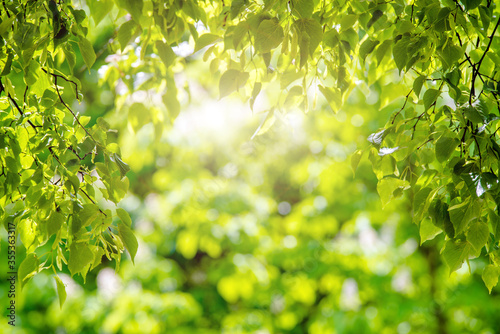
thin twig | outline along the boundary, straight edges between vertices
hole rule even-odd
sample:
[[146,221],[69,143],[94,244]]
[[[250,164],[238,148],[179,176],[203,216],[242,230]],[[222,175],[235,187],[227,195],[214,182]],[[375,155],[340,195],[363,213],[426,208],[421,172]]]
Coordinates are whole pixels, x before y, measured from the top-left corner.
[[482,63],[485,57],[491,46],[493,39],[494,36],[500,24],[500,17],[499,17],[495,26],[489,38],[489,41],[487,46],[482,56],[477,64],[477,69],[476,67],[475,71],[473,67],[473,71],[471,83],[471,91],[469,95],[469,104],[472,105],[472,96],[475,96],[475,81],[476,77],[478,74]]
[[97,142],[93,137],[83,125],[81,124],[76,115],[72,110],[64,101],[62,97],[58,86],[57,83],[58,76],[54,76],[55,81],[55,85],[58,96],[60,101],[64,106],[73,116],[75,120],[79,125],[86,133],[92,140],[97,146],[98,144]]
[[391,123],[392,124],[394,124],[396,118],[401,112],[405,107],[409,98],[409,96],[413,91],[413,89],[411,89],[409,93],[406,95],[404,103],[400,110],[396,113]]
[[43,72],[47,73],[45,74],[49,74],[52,76],[56,78],[61,78],[68,82],[72,83],[75,87],[75,95],[77,100],[79,100],[78,87],[77,83],[65,77],[65,76],[54,73],[49,72],[46,70],[42,68],[41,68]]

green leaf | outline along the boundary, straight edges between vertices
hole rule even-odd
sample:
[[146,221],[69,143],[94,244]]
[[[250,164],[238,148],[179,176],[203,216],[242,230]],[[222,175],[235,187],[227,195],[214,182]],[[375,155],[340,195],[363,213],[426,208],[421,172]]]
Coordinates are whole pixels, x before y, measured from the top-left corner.
[[124,9],[130,13],[136,22],[140,22],[140,20],[142,16],[143,4],[143,0],[116,0],[118,6]]
[[248,4],[248,0],[233,0],[231,3],[231,18],[233,19],[237,17],[241,12]]
[[385,40],[383,43],[378,46],[375,54],[376,56],[377,61],[377,65],[380,65],[384,57],[385,56],[392,45],[392,40]]
[[70,192],[72,188],[74,192],[76,195],[79,191],[80,181],[77,175],[72,175],[68,173],[67,177],[66,186]]
[[422,86],[426,79],[427,78],[423,75],[420,75],[420,76],[416,78],[413,84],[413,90],[418,99],[419,98]]
[[119,234],[121,238],[123,241],[125,247],[129,253],[133,263],[138,247],[138,243],[136,238],[129,226],[128,226],[124,223],[119,223],[118,226]]
[[82,209],[78,212],[78,214],[81,224],[82,227],[85,227],[91,224],[100,214],[100,212],[98,206],[94,204],[84,204]]
[[422,245],[425,241],[434,239],[435,236],[443,232],[440,228],[435,225],[428,219],[424,219],[420,221],[419,231],[420,239],[420,245]]
[[131,227],[132,223],[131,219],[128,213],[128,212],[121,208],[117,208],[116,211],[117,214],[122,222],[128,226]]
[[151,119],[151,114],[149,109],[142,103],[137,102],[132,104],[129,108],[128,121],[134,132],[136,133],[146,124],[150,123]]
[[2,72],[0,72],[0,77],[2,77],[10,73],[10,70],[12,66],[12,61],[14,58],[14,54],[9,50],[7,57],[7,61],[6,61],[4,66],[2,70]]
[[328,47],[331,48],[335,48],[338,44],[340,40],[340,36],[336,29],[330,29],[324,34],[323,39],[323,45]]
[[463,57],[463,50],[459,46],[451,45],[448,44],[438,53],[441,58],[443,66],[445,70],[452,68],[455,65],[459,66],[458,65],[459,60]]
[[34,251],[36,244],[37,231],[35,223],[30,219],[24,219],[17,224],[18,234],[23,244],[27,249],[28,252]]
[[261,135],[265,133],[271,128],[277,118],[274,115],[274,110],[270,110],[272,111],[267,112],[266,116],[263,119],[259,126],[254,133],[251,138],[252,141],[256,136]]
[[18,269],[18,278],[22,288],[29,280],[32,277],[38,272],[39,263],[39,259],[38,259],[36,254],[34,253],[29,253],[20,265]]
[[465,0],[463,1],[462,1],[465,5],[466,10],[469,11],[476,8],[477,7],[481,4],[482,0]]
[[408,61],[407,50],[409,39],[404,37],[397,41],[396,43],[393,47],[393,58],[400,73],[402,70],[406,65]]
[[441,91],[434,89],[428,89],[424,94],[423,98],[424,106],[425,111],[426,111],[434,104],[441,93]]
[[424,187],[419,190],[413,197],[413,208],[414,212],[419,212],[424,206],[430,193],[431,193],[432,189],[428,187]]
[[323,95],[327,101],[333,112],[336,113],[338,112],[342,105],[342,95],[340,89],[339,89],[335,87],[325,87],[321,85],[318,85],[318,88]]
[[473,202],[469,197],[468,199],[459,204],[450,207],[449,209],[450,219],[455,229],[455,234],[457,235],[464,231],[470,221],[475,218],[477,211],[477,207],[474,200]]
[[257,52],[261,53],[265,53],[269,52],[273,49],[280,45],[283,40],[284,35],[282,26],[276,21],[278,20],[264,20],[259,24],[258,28],[255,33],[255,47]]
[[122,24],[119,29],[117,35],[117,39],[120,45],[121,49],[122,52],[128,44],[139,27],[137,23],[133,20],[129,20]]
[[381,199],[383,207],[387,205],[391,201],[394,196],[394,191],[400,188],[404,188],[408,185],[408,181],[407,181],[392,177],[386,177],[379,180],[377,186],[377,190]]
[[499,239],[500,235],[500,218],[493,210],[489,209],[488,210],[488,220],[491,226],[491,229],[493,234],[496,239]]
[[106,253],[104,249],[103,248],[98,246],[94,246],[94,251],[93,249],[94,256],[94,260],[91,266],[90,270],[92,270],[100,264],[101,264],[102,260],[102,258],[105,254]]
[[10,15],[12,16],[8,18],[4,18],[4,19],[0,24],[0,34],[1,36],[5,36],[5,33],[11,29],[12,24],[16,19],[17,18],[16,15]]
[[477,220],[473,223],[472,223],[467,232],[467,241],[473,246],[476,251],[478,256],[480,254],[481,250],[488,240],[489,234],[489,228],[487,224]]
[[500,276],[500,269],[498,266],[492,265],[490,264],[485,267],[482,274],[482,278],[485,284],[488,289],[490,294],[491,294],[492,289],[497,285],[499,276]]
[[304,73],[300,71],[298,73],[294,70],[290,70],[282,74],[280,78],[280,87],[282,90],[287,88],[290,84],[297,80],[304,77]]
[[175,120],[180,113],[181,109],[181,106],[177,96],[178,92],[174,79],[168,77],[167,82],[167,89],[166,93],[162,96],[162,100],[168,111],[170,117],[172,121]]
[[219,82],[219,86],[220,98],[222,98],[228,95],[237,90],[244,85],[247,81],[249,77],[249,72],[242,72],[238,70],[233,69],[229,69],[222,75]]
[[208,46],[221,40],[223,39],[219,36],[214,34],[207,33],[200,36],[199,36],[198,40],[196,40],[194,52],[196,52],[207,46]]
[[61,213],[54,211],[53,211],[47,219],[46,226],[48,237],[49,237],[58,232],[61,228],[65,220],[65,218]]
[[309,42],[308,47],[308,53],[312,56],[314,52],[319,45],[322,40],[323,36],[323,31],[322,27],[319,22],[314,19],[299,19],[293,24],[296,30],[301,37],[306,34],[307,34]]
[[352,154],[351,159],[351,168],[354,176],[360,161],[364,152],[363,150],[357,150]]
[[83,22],[86,17],[86,14],[84,10],[80,9],[76,10],[71,7],[69,7],[69,8],[73,15],[75,19],[75,22],[79,25]]
[[[454,238],[455,234],[455,228],[452,222],[450,217],[449,208],[448,204],[444,202],[439,198],[435,199],[437,200],[432,200],[431,205],[428,205],[428,209],[429,213],[434,221],[434,225],[444,230],[446,234],[449,238]],[[433,193],[436,194],[435,190]]]
[[383,12],[379,9],[376,9],[372,14],[372,16],[368,22],[367,24],[367,28],[370,28],[374,23],[378,21],[379,18],[383,16]]
[[491,21],[491,16],[490,12],[488,8],[484,6],[480,6],[479,9],[479,11],[483,27],[485,30],[488,29],[489,26]]
[[442,163],[443,162],[447,161],[458,146],[460,142],[457,138],[453,138],[446,136],[448,135],[442,135],[436,143],[435,150],[436,157],[438,161]]
[[235,28],[233,34],[233,45],[235,49],[238,49],[238,47],[244,37],[248,32],[250,28],[248,22],[244,21],[240,21],[236,27]]
[[17,163],[15,159],[9,156],[7,156],[4,158],[7,167],[10,172],[17,174],[18,172],[18,167]]
[[66,299],[67,295],[64,283],[62,281],[59,276],[54,276],[54,278],[56,282],[57,291],[61,309]]
[[93,18],[96,26],[108,15],[112,8],[113,8],[114,4],[112,0],[88,0],[87,3],[90,9],[90,14]]
[[160,58],[167,68],[171,66],[174,62],[176,58],[176,55],[168,44],[158,40],[155,44],[158,51],[158,56],[159,54]]
[[309,36],[306,32],[302,32],[300,39],[299,45],[300,47],[300,62],[299,67],[301,68],[305,66],[307,62],[309,56],[308,52],[309,50],[310,40]]
[[80,218],[75,212],[72,216],[71,225],[71,231],[73,235],[76,235],[80,230],[82,226],[82,223]]
[[465,260],[467,260],[472,250],[472,246],[468,242],[464,241],[458,241],[456,242],[452,240],[448,240],[446,243],[442,253],[445,262],[450,270],[450,274],[460,268]]
[[485,119],[481,116],[480,112],[474,107],[470,106],[462,109],[466,119],[470,120],[472,123],[477,124],[484,123],[485,121]]
[[130,169],[129,165],[125,163],[117,153],[113,153],[110,158],[111,158],[111,160],[115,162],[118,167],[120,174],[122,178],[130,171]]
[[262,83],[260,82],[256,82],[253,88],[251,97],[249,101],[251,110],[253,111],[253,106],[256,99],[261,90],[262,86]]
[[129,184],[129,179],[127,178],[122,178],[118,176],[112,178],[107,186],[108,194],[109,192],[109,199],[115,203],[116,204],[123,199],[123,198],[126,194],[128,190]]
[[348,29],[340,33],[340,40],[344,42],[343,45],[347,50],[355,51],[357,44],[358,46],[359,38],[357,32],[355,31],[351,28]]
[[447,7],[444,7],[439,10],[437,17],[437,19],[434,23],[434,28],[437,32],[441,33],[445,31],[449,31],[451,27],[450,28],[449,20],[449,16],[451,12],[451,9]]
[[362,59],[365,60],[366,56],[371,53],[380,42],[378,40],[368,39],[361,44],[359,51],[359,54]]
[[71,47],[70,48],[69,44],[66,44],[63,48],[64,55],[70,69],[71,73],[73,73],[74,66],[76,65],[76,57],[75,53]]
[[314,1],[310,0],[292,0],[292,4],[294,12],[297,13],[300,18],[310,18],[314,10]]
[[94,259],[94,255],[92,251],[87,244],[74,241],[71,246],[69,254],[68,267],[72,276],[78,273],[82,273],[82,275],[86,273],[87,266],[92,263]]
[[357,22],[358,18],[358,15],[353,14],[349,14],[342,17],[339,23],[340,23],[341,28],[341,32],[353,27],[353,25]]
[[96,59],[96,55],[93,48],[92,44],[85,38],[81,36],[80,35],[78,44],[80,49],[81,54],[89,72]]

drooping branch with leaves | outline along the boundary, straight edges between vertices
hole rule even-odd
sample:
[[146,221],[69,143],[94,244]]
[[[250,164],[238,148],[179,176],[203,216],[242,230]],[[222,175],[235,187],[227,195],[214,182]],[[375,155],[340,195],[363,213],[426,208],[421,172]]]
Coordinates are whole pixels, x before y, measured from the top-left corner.
[[[259,95],[271,92],[265,118],[255,135],[261,134],[291,108],[298,106],[306,113],[325,101],[335,113],[340,110],[354,87],[363,86],[377,94],[382,115],[390,114],[385,127],[368,138],[372,145],[355,152],[351,158],[354,171],[364,153],[368,155],[379,181],[378,191],[384,205],[405,192],[412,199],[414,222],[419,225],[422,242],[444,232],[447,240],[441,253],[452,272],[470,258],[482,255],[490,258],[483,277],[489,290],[496,284],[500,270],[499,247],[500,230],[498,181],[500,152],[498,137],[500,74],[498,70],[500,45],[500,11],[494,1],[327,1],[323,0],[261,1],[195,1],[89,0],[86,4],[49,1],[5,1],[1,2],[0,45],[0,135],[2,172],[0,176],[1,217],[5,225],[14,224],[29,255],[19,268],[20,279],[24,281],[43,268],[61,269],[64,261],[73,274],[83,274],[99,264],[103,256],[119,261],[121,252],[126,248],[133,258],[138,246],[130,228],[131,222],[125,210],[104,208],[97,200],[96,188],[105,200],[117,204],[126,195],[128,166],[121,160],[119,147],[112,141],[112,130],[104,119],[94,120],[77,112],[74,106],[84,99],[79,78],[97,67],[102,74],[99,84],[113,91],[116,111],[127,114],[129,127],[136,132],[149,123],[153,124],[155,138],[160,138],[164,130],[180,113],[183,95],[192,98],[188,86],[182,87],[179,77],[191,60],[200,58],[209,63],[210,75],[219,79],[219,99],[237,92],[254,108]],[[112,20],[115,28],[104,43],[92,43],[88,35],[103,20]],[[161,98],[163,106],[130,97],[138,91]],[[34,250],[48,242],[52,250],[43,255]],[[83,59],[81,69],[75,66]]]

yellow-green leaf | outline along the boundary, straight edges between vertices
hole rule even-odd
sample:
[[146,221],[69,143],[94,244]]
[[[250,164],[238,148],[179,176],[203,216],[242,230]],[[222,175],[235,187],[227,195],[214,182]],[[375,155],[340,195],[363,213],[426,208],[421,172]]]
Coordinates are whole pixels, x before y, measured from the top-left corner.
[[195,44],[195,47],[194,52],[196,52],[207,46],[215,43],[223,39],[219,36],[214,34],[206,33],[208,34],[201,35],[197,40]]
[[122,24],[119,29],[117,35],[117,39],[120,45],[121,50],[123,53],[123,51],[130,41],[138,28],[139,28],[138,24],[134,21],[133,20],[129,20]]
[[497,284],[500,273],[500,269],[498,266],[492,265],[490,264],[485,267],[482,274],[482,278],[489,291],[490,294],[492,290]]
[[242,72],[238,70],[233,69],[229,69],[222,75],[219,82],[219,86],[220,98],[224,97],[239,89],[241,87],[246,83],[249,77],[249,72]]
[[465,241],[458,241],[456,242],[452,240],[448,240],[446,243],[442,253],[445,262],[450,270],[450,274],[460,268],[465,260],[467,260],[472,250],[471,244]]
[[416,78],[413,84],[413,90],[414,92],[417,97],[418,98],[420,94],[422,86],[426,78],[425,76],[421,75],[420,76]]
[[117,208],[116,211],[117,214],[121,221],[125,224],[130,227],[132,224],[132,222],[128,212],[121,208]]
[[34,253],[29,253],[20,265],[18,269],[18,278],[22,288],[29,280],[32,277],[38,272],[39,263],[39,259],[38,259],[36,254]]
[[159,54],[160,58],[167,68],[173,64],[176,58],[176,54],[173,51],[169,44],[165,43],[161,41],[156,41],[156,47],[158,51],[158,56]]
[[49,237],[58,232],[60,229],[65,220],[65,217],[60,213],[55,211],[50,214],[51,215],[47,218],[46,225],[47,233],[48,237]]
[[78,273],[83,273],[88,265],[92,263],[94,259],[94,255],[93,253],[87,244],[74,241],[71,246],[70,249],[68,264],[68,267],[72,276]]
[[434,89],[428,89],[424,94],[423,98],[424,106],[424,107],[426,111],[434,104],[441,93],[441,91]]
[[277,21],[278,20],[263,20],[259,25],[257,30],[255,34],[255,47],[258,52],[262,53],[266,53],[270,51],[280,45],[283,40],[284,35],[283,30],[281,26]]
[[123,242],[125,247],[129,253],[133,263],[138,247],[138,243],[136,238],[131,229],[124,223],[119,223],[118,225],[119,235]]
[[467,241],[473,246],[477,253],[475,254],[480,254],[481,250],[488,240],[489,234],[489,228],[487,224],[477,220],[473,223],[472,223],[467,232]]
[[57,291],[61,309],[66,299],[67,295],[64,283],[62,281],[59,276],[54,276],[54,278],[56,282]]
[[314,19],[298,19],[294,24],[295,28],[299,35],[307,34],[308,38],[308,51],[311,56],[319,45],[323,37],[323,31],[322,27],[318,21]]
[[96,55],[93,48],[92,44],[85,38],[81,36],[80,35],[78,44],[80,49],[81,54],[86,65],[90,73],[90,70],[96,59]]

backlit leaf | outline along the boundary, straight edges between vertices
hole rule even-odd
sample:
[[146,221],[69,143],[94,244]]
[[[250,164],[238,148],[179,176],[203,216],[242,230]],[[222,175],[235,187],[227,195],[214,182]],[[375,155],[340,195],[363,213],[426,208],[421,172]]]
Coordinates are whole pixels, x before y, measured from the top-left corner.
[[211,45],[223,39],[219,36],[214,34],[207,33],[200,36],[199,37],[196,42],[194,52],[196,52],[207,46]]
[[249,77],[249,72],[242,72],[238,70],[233,69],[229,69],[222,75],[219,82],[219,86],[220,98],[224,97],[239,89],[241,87],[246,83]]
[[78,44],[84,61],[89,71],[94,63],[95,63],[96,57],[92,44],[85,38],[80,36]]
[[458,241],[448,240],[446,243],[442,253],[445,262],[450,270],[450,274],[455,271],[461,268],[464,261],[468,259],[470,254],[472,251],[472,246],[466,241]]
[[60,307],[62,308],[63,305],[66,299],[67,295],[64,283],[62,281],[58,276],[54,276],[54,278],[56,282],[57,292],[59,297]]
[[133,263],[138,247],[138,243],[136,238],[129,226],[124,223],[119,223],[118,226],[119,233],[120,237],[122,240],[125,247],[129,253]]
[[39,261],[37,255],[34,253],[29,253],[20,265],[18,269],[18,277],[21,287],[22,288],[29,280],[29,279],[37,273],[39,265]]
[[441,93],[441,91],[434,89],[428,89],[424,94],[423,98],[424,106],[425,110],[427,110],[434,104]]
[[435,151],[436,157],[439,162],[443,162],[448,160],[459,144],[459,140],[456,138],[452,138],[445,135],[444,135],[436,142]]
[[84,243],[74,241],[71,246],[70,249],[68,263],[68,267],[72,276],[78,273],[86,272],[87,266],[92,263],[94,259],[94,255],[88,245]]
[[257,30],[255,34],[255,47],[258,52],[262,53],[266,53],[270,51],[280,45],[283,40],[284,34],[283,29],[279,23],[275,20],[263,20],[259,25]]
[[493,265],[490,264],[485,267],[482,274],[482,278],[485,284],[489,291],[490,294],[494,286],[496,286],[498,282],[498,278],[500,275],[500,267]]

